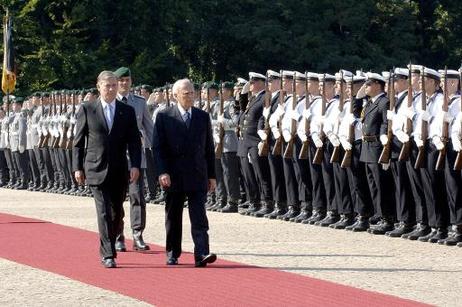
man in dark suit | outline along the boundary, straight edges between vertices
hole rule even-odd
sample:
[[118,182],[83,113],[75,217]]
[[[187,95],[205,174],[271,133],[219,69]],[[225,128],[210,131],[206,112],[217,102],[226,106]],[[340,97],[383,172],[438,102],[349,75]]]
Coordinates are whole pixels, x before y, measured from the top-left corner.
[[215,156],[210,117],[206,112],[193,107],[194,101],[194,87],[192,82],[186,78],[176,82],[173,87],[173,95],[179,103],[175,106],[169,107],[158,113],[155,124],[153,141],[155,158],[159,183],[166,192],[166,241],[167,265],[176,265],[181,254],[182,224],[182,215],[185,198],[188,198],[188,207],[191,224],[191,231],[194,244],[195,267],[204,267],[209,263],[213,263],[216,259],[216,255],[209,252],[208,222],[206,214],[205,205],[208,191],[212,191],[216,188],[215,171]]
[[140,135],[137,127],[135,113],[133,108],[117,100],[117,79],[113,72],[103,70],[98,77],[97,86],[101,96],[96,103],[83,103],[76,116],[76,130],[73,151],[73,168],[76,181],[82,186],[86,181],[90,187],[94,197],[97,211],[98,225],[100,237],[100,253],[102,257],[102,264],[108,268],[116,267],[115,260],[116,256],[115,243],[117,232],[117,228],[123,209],[123,202],[125,198],[128,182],[128,163],[126,153],[128,149],[131,164],[130,175],[130,183],[138,180],[141,161],[141,146]]

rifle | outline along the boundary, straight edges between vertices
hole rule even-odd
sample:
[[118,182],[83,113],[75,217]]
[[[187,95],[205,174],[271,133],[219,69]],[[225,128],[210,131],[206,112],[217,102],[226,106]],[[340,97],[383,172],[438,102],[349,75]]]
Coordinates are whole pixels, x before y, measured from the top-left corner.
[[[462,170],[462,151],[459,151],[457,154],[455,162],[453,168],[455,171],[459,171]],[[459,70],[459,84],[462,85],[462,65],[461,68]],[[462,98],[461,100],[461,105],[462,103]]]
[[[293,156],[294,144],[296,134],[297,126],[297,122],[295,119],[291,119],[291,138],[287,144],[284,153],[283,157],[286,158],[292,158]],[[291,110],[293,111],[295,110],[297,105],[296,84],[296,74],[294,71],[293,78],[293,83],[292,88],[293,92],[292,101],[292,105]]]
[[[322,86],[323,85],[321,109],[322,118],[324,118],[326,110],[326,92],[325,88],[326,84],[325,79],[325,73],[322,83],[323,81]],[[324,155],[324,150],[323,146],[321,147],[316,149],[315,155],[312,163],[315,164],[321,165]],[[322,141],[324,137],[323,132],[323,123],[321,123],[320,128],[320,134],[319,136]]]
[[[344,96],[343,89],[344,91],[343,80],[343,71],[340,71],[340,86],[339,101],[338,110],[339,108],[339,113],[343,112],[344,104]],[[335,146],[332,153],[330,161],[330,163],[339,162],[340,158],[340,146]]]
[[[266,140],[265,140],[261,142],[262,144],[258,152],[259,156],[268,156],[269,150],[269,139],[270,133],[269,118],[269,114],[268,116],[265,120],[264,125],[264,130],[267,136]],[[269,90],[268,79],[268,72],[266,76],[265,87],[265,96],[264,107],[267,108],[271,108],[271,94]]]
[[65,94],[64,99],[64,113],[62,108],[61,110],[61,114],[63,117],[63,123],[62,121],[63,129],[63,134],[62,134],[59,146],[60,148],[65,149],[67,148],[68,139],[67,134],[69,127],[69,125],[67,115],[67,97]]
[[[52,144],[52,147],[55,148],[59,148],[60,141],[59,128],[59,115],[57,113],[56,104],[57,104],[55,99],[55,102],[53,106],[54,108],[54,113],[56,128],[58,131],[57,135],[54,140]],[[61,108],[62,104],[62,99],[61,95],[57,94],[58,96],[58,100]],[[60,114],[61,112],[61,110],[60,109]],[[56,97],[55,98],[56,100]]]
[[76,100],[75,94],[71,94],[72,106],[71,121],[69,129],[70,129],[70,136],[68,139],[67,146],[66,144],[66,149],[70,150],[73,146],[74,135],[75,125],[75,98]]
[[[342,168],[346,168],[351,167],[352,157],[352,153],[353,149],[349,150],[345,150],[345,152],[342,160],[341,165]],[[354,100],[353,91],[353,76],[351,76],[351,81],[349,87],[350,91],[350,104],[349,113],[353,115],[354,109],[354,103],[353,98]],[[354,145],[355,137],[355,122],[354,122],[349,126],[348,140],[352,146]]]
[[169,88],[169,84],[167,83],[165,87],[166,93],[166,107],[170,107],[170,103]]
[[207,84],[207,88],[206,103],[206,110],[204,110],[208,113],[210,113],[210,96],[209,92],[210,94],[209,84]]
[[[224,127],[223,123],[219,123],[219,137],[220,141],[217,145],[216,143],[215,152],[215,157],[216,159],[220,159],[222,155],[223,151],[224,131]],[[219,108],[219,114],[222,115],[224,114],[224,103],[222,87],[223,85],[221,82],[219,92],[220,97]]]
[[[447,150],[446,145],[447,144],[449,131],[448,132],[449,127],[449,123],[444,120],[443,119],[442,136],[442,141],[444,145],[443,147],[439,152],[436,165],[434,170],[442,170],[443,168]],[[447,71],[447,67],[445,67],[444,78],[444,84],[443,82],[444,92],[443,104],[442,108],[443,112],[448,112],[448,102],[449,98],[448,96]]]
[[[413,107],[413,95],[412,74],[412,63],[410,63],[409,66],[408,86],[407,101],[407,107],[408,109]],[[408,160],[410,154],[411,146],[411,142],[409,141],[401,145],[402,146],[398,160],[403,161]],[[406,134],[410,136],[412,132],[412,120],[408,118],[407,117],[406,126]]]
[[[281,121],[278,121],[278,129],[280,133],[280,137],[276,139],[272,152],[273,156],[279,156],[283,154],[283,146],[282,148],[283,141],[281,125]],[[279,98],[279,105],[282,106],[284,105],[285,97],[284,98],[283,83],[283,70],[280,71],[281,79],[280,89]]]
[[[309,138],[310,124],[309,120],[306,118],[304,119],[305,129],[305,135],[307,136],[307,140],[302,143],[302,146],[300,150],[299,157],[300,160],[304,160],[308,159],[309,147]],[[308,74],[309,73],[305,72],[306,81],[305,86],[305,108],[307,111],[310,107],[311,103],[311,98],[309,93],[308,80]]]
[[[416,169],[421,168],[423,164],[424,160],[425,150],[425,143],[427,139],[428,129],[428,124],[426,121],[422,120],[421,131],[421,137],[423,144],[422,146],[418,148],[418,153],[414,167]],[[422,88],[421,89],[422,92],[421,97],[421,102],[422,112],[426,112],[427,100],[425,82],[424,67],[422,67],[421,76],[421,84]]]
[[[43,132],[42,134],[43,138],[41,136],[38,146],[39,148],[43,148],[48,147],[49,141],[51,136],[50,129],[51,111],[51,106],[50,104],[44,125],[46,122],[46,127],[44,128],[48,131],[47,132],[45,136]],[[42,108],[44,108],[43,103],[42,101]]]
[[40,129],[39,132],[39,140],[37,144],[38,149],[39,148],[42,148],[44,142],[45,136],[42,131],[42,125],[44,125],[44,119],[45,121],[44,114],[44,109],[43,100],[44,99],[40,98],[41,104],[41,116],[39,122],[40,123],[41,121],[41,124],[39,124]]
[[[391,147],[392,139],[393,135],[392,130],[392,120],[388,120],[387,127],[387,135],[388,141],[386,145],[384,145],[378,162],[381,163],[390,163]],[[389,99],[389,110],[393,112],[394,112],[395,105],[395,101],[394,78],[394,70],[389,72],[391,73],[390,74],[388,82],[388,94],[387,92]]]

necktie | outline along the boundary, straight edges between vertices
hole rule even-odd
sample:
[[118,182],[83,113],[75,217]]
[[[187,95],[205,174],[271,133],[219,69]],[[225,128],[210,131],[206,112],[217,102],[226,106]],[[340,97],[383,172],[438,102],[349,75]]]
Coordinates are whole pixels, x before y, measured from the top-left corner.
[[108,103],[105,108],[105,115],[107,123],[109,130],[113,129],[112,128],[113,123],[112,108]]
[[127,103],[128,99],[127,101],[127,97],[124,96],[122,99],[123,104],[124,103]]
[[184,115],[184,121],[188,129],[189,129],[190,123],[190,114],[191,113],[187,112]]

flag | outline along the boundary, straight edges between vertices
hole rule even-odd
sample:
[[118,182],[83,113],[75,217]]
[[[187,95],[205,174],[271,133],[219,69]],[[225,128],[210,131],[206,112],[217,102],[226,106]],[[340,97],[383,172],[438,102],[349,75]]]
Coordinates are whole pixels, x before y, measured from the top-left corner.
[[4,56],[2,76],[2,89],[5,94],[10,94],[14,91],[16,83],[16,75],[14,67],[14,54],[12,36],[12,21],[7,11],[6,17],[5,15],[4,20],[3,26],[4,50]]

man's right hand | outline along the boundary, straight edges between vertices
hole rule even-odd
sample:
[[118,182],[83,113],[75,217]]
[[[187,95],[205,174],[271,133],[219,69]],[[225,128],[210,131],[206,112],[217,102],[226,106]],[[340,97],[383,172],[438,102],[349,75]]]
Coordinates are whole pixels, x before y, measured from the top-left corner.
[[79,185],[84,185],[85,183],[85,175],[83,171],[81,170],[74,172],[74,176],[76,180]]
[[165,189],[165,188],[169,188],[171,184],[170,177],[166,172],[165,174],[161,174],[159,177],[159,183],[161,187]]

